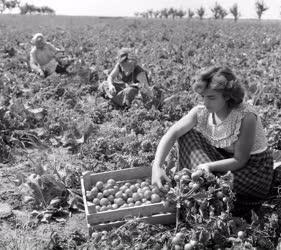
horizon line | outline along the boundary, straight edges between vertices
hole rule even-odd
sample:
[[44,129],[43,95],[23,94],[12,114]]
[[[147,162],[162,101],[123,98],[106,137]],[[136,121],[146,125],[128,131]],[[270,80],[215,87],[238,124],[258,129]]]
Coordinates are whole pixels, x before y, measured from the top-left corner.
[[[194,19],[199,19],[199,17],[195,16],[197,17],[188,18],[190,17],[176,18],[175,19],[169,18],[149,18],[137,17],[133,15],[131,16],[125,16],[119,15],[121,16],[109,15],[84,15],[64,14],[57,14],[57,13],[49,15],[45,15],[40,13],[28,14],[23,15],[19,13],[2,13],[1,12],[0,17],[3,15],[11,15],[16,16],[14,15],[23,16],[58,16],[77,17],[92,17],[101,18],[99,17],[106,18],[133,18],[137,19],[154,20],[171,20]],[[280,21],[281,19],[281,17],[277,18],[264,18],[258,19],[258,17],[241,17],[237,19],[240,20],[260,20],[260,21],[264,20],[268,20],[275,21],[273,20]],[[214,17],[207,16],[202,20],[206,19],[211,20],[215,20],[219,21],[220,20],[222,21],[227,19],[228,20],[234,20],[234,18],[232,17],[226,17],[223,19],[214,19]]]

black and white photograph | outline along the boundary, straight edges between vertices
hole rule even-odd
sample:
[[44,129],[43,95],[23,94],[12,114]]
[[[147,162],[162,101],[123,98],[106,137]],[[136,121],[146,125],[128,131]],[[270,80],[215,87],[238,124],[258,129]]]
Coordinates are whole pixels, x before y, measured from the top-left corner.
[[0,0],[0,250],[281,250],[281,0],[149,0]]

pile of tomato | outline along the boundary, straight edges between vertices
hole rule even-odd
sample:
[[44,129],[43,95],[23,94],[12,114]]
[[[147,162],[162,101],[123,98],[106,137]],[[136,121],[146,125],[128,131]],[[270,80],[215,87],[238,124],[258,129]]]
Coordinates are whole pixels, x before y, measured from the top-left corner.
[[212,174],[212,173],[201,170],[192,171],[187,169],[183,169],[174,176],[174,180],[177,182],[177,186],[179,190],[179,194],[180,202],[182,206],[185,211],[186,216],[185,220],[191,222],[196,214],[197,223],[205,219],[208,219],[214,216],[218,216],[222,213],[226,212],[230,212],[233,204],[234,195],[232,192],[232,177],[231,173],[219,177]]
[[149,184],[151,183],[150,179],[141,180],[139,179],[134,182],[127,181],[125,182],[118,182],[113,179],[109,179],[105,182],[99,181],[94,185],[90,191],[86,191],[87,200],[92,202],[95,206],[97,212],[101,212],[104,211],[137,206],[161,202],[164,198],[164,194],[157,186]]

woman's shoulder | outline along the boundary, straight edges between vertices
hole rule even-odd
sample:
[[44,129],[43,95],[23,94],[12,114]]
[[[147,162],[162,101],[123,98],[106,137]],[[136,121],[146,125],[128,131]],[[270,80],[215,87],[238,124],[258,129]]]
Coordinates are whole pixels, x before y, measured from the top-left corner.
[[135,72],[140,73],[144,72],[145,74],[147,72],[143,67],[138,64],[136,64],[134,70]]
[[257,116],[258,116],[258,112],[256,108],[252,105],[248,103],[242,102],[244,103],[241,103],[238,107],[234,109],[235,112],[242,115],[243,116],[244,116],[250,113],[255,114]]

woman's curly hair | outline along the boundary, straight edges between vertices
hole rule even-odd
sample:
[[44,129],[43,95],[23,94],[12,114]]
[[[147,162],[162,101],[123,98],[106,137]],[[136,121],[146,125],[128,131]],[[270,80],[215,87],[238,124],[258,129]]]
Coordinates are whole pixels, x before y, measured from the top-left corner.
[[224,97],[228,99],[227,102],[229,108],[234,108],[238,106],[243,102],[245,91],[232,71],[227,67],[217,66],[219,67],[212,67],[206,71],[200,74],[198,79],[193,86],[193,90],[199,94],[202,95],[206,89],[211,89],[222,93]]

